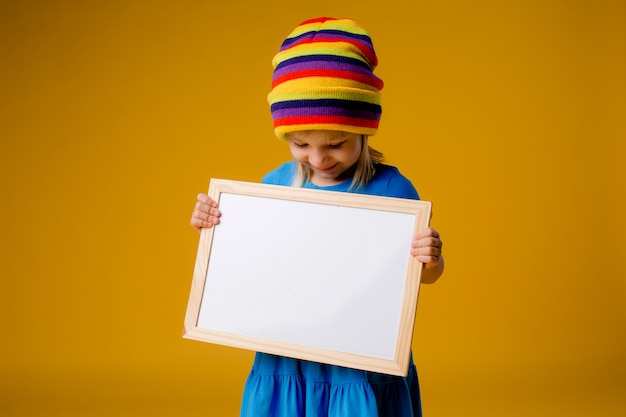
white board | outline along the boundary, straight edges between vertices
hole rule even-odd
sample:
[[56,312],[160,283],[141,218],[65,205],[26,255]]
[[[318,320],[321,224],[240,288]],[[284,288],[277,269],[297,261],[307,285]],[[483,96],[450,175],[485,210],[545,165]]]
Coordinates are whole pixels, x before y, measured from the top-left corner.
[[409,254],[412,235],[427,226],[431,207],[429,202],[379,197],[213,179],[208,194],[218,202],[222,215],[220,224],[202,232],[185,323],[184,337],[193,339],[321,362],[400,375],[406,374],[408,363],[421,267]]

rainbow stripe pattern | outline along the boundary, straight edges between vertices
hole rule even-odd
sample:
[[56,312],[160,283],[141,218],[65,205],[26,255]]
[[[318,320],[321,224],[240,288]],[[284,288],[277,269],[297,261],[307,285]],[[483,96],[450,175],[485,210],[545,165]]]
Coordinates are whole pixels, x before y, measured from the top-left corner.
[[301,22],[286,39],[272,61],[274,69],[271,91],[268,96],[276,136],[286,141],[285,133],[302,130],[338,130],[371,136],[377,132],[382,111],[380,100],[383,81],[372,73],[378,63],[370,35],[353,20],[322,17]]

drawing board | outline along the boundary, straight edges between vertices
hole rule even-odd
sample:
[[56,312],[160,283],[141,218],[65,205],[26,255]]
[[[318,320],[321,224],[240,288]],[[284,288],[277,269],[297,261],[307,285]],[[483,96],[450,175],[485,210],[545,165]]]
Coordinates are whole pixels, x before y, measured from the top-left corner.
[[409,254],[412,235],[429,225],[431,202],[215,179],[211,179],[208,195],[218,203],[222,214],[220,224],[201,232],[183,334],[185,338],[297,358],[397,375],[407,373],[422,265]]

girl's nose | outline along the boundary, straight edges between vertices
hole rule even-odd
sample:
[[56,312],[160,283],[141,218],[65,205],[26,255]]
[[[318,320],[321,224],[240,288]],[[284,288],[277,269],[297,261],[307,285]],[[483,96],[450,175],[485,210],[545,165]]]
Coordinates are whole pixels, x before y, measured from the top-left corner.
[[327,155],[325,151],[323,150],[312,150],[309,156],[309,163],[314,166],[317,167],[323,167],[327,159]]

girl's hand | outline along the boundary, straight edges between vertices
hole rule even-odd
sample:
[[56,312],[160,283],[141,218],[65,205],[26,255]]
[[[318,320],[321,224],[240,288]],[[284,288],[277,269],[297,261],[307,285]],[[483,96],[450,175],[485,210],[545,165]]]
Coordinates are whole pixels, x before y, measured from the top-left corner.
[[206,194],[200,193],[197,197],[197,201],[194,208],[190,222],[191,226],[197,231],[200,232],[204,228],[209,228],[215,225],[219,224],[219,218],[221,214],[217,207],[217,203]]
[[423,263],[425,269],[430,269],[439,265],[442,260],[442,242],[438,233],[435,229],[428,227],[421,232],[414,236],[411,246],[411,253],[419,262]]

